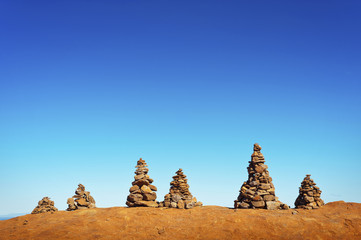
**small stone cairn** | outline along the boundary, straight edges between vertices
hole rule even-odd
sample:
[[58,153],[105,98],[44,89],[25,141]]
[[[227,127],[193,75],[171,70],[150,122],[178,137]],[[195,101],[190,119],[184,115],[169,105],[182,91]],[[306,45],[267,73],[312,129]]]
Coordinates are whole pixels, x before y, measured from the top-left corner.
[[71,211],[81,209],[95,208],[96,207],[94,198],[91,196],[89,191],[85,191],[85,187],[81,184],[79,184],[77,190],[76,188],[75,194],[72,198],[68,198],[67,202],[68,206],[67,211]]
[[58,211],[58,210],[54,205],[54,201],[50,200],[50,198],[49,197],[46,197],[42,198],[38,203],[38,204],[34,209],[31,214],[37,214],[41,213],[50,212],[52,213]]
[[240,193],[238,197],[234,202],[234,207],[246,209],[251,208],[259,208],[272,210],[281,209],[289,209],[289,206],[279,201],[275,194],[275,188],[272,182],[272,179],[269,175],[268,166],[264,164],[265,160],[263,154],[259,151],[261,151],[261,147],[256,142],[253,149],[254,151],[249,162],[248,173],[248,178],[247,182],[244,182],[240,190]]
[[189,186],[187,183],[186,174],[185,176],[182,170],[183,169],[179,169],[173,177],[173,181],[169,184],[171,185],[170,189],[169,194],[165,195],[164,200],[164,202],[159,203],[159,207],[177,208],[182,209],[186,208],[187,209],[203,205],[202,202],[197,202],[197,198],[193,197],[189,190]]
[[312,176],[308,174],[304,179],[301,184],[301,186],[299,189],[299,195],[296,200],[295,203],[296,208],[302,208],[310,210],[313,209],[317,209],[322,206],[324,205],[324,201],[320,198],[322,191],[316,185],[313,180],[309,177]]
[[126,205],[130,207],[158,207],[158,203],[155,201],[157,197],[156,193],[157,189],[154,185],[150,185],[153,181],[148,174],[149,169],[147,167],[146,161],[141,158],[137,161],[136,169],[134,179],[136,180],[132,182],[132,186],[129,191],[130,193],[127,198]]

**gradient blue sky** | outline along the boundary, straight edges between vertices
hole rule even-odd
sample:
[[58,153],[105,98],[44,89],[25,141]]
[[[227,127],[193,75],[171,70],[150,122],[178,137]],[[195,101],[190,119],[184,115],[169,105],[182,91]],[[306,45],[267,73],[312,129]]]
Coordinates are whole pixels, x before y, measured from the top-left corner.
[[188,175],[191,192],[206,205],[232,206],[241,185],[247,178],[247,168],[255,141],[261,145],[280,200],[292,206],[298,194],[298,188],[306,173],[311,175],[323,192],[322,197],[326,202],[338,200],[361,202],[361,152],[361,28],[360,1],[148,1],[0,1],[0,8],[0,195],[0,214],[30,212],[42,197],[50,196],[60,210],[66,209],[66,198],[71,197],[79,182],[84,184],[94,197],[98,207],[124,206],[134,174],[134,167],[139,157],[143,157],[151,168],[149,173],[158,189],[158,201],[168,192],[171,178],[179,167]]

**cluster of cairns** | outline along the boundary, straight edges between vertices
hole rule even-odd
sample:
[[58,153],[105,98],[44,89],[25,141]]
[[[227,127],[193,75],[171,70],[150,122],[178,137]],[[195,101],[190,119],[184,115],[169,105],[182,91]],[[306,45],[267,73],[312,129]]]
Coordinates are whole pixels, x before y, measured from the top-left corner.
[[165,195],[164,200],[164,201],[159,203],[159,207],[163,207],[184,209],[189,209],[195,207],[204,205],[201,203],[203,202],[197,202],[197,198],[193,197],[189,190],[189,186],[187,183],[186,175],[183,173],[182,169],[179,169],[173,177],[173,181],[169,184],[171,185],[169,193]]
[[279,209],[289,209],[289,206],[279,201],[275,194],[275,188],[272,182],[272,179],[269,175],[268,166],[264,164],[266,160],[261,152],[261,148],[256,142],[253,149],[254,151],[249,162],[248,173],[248,180],[244,182],[240,190],[240,194],[234,204],[234,208],[241,208],[245,209],[252,208],[260,208],[272,210]]
[[152,185],[153,181],[148,174],[149,170],[145,161],[141,157],[137,162],[135,174],[134,179],[136,179],[132,182],[132,186],[129,191],[130,193],[127,198],[126,205],[130,207],[158,207],[158,203],[155,201],[157,197],[156,193],[157,189],[154,185]]
[[[141,157],[137,162],[135,174],[126,203],[127,207],[160,207],[186,209],[202,206],[202,202],[197,202],[197,200],[190,192],[187,178],[182,169],[178,170],[173,178],[169,192],[164,198],[164,201],[160,202],[156,201],[157,195],[156,196],[157,187],[152,185],[153,181],[148,174],[149,170],[145,161]],[[271,210],[284,209],[289,209],[289,206],[279,201],[275,194],[275,188],[270,177],[267,164],[265,165],[265,158],[261,152],[261,148],[256,142],[253,149],[254,151],[249,162],[248,171],[248,180],[242,184],[238,198],[234,202],[234,208],[251,209],[267,209]],[[323,201],[320,197],[322,192],[316,185],[309,175],[306,175],[299,189],[299,195],[295,202],[296,208],[311,209],[316,209],[324,205]],[[91,196],[89,191],[85,191],[85,187],[80,183],[72,198],[68,198],[67,202],[68,206],[67,211],[71,211],[81,209],[96,208],[94,197]],[[54,206],[54,202],[47,197],[45,197],[38,202],[38,206],[31,212],[33,214],[59,211]]]
[[50,200],[50,198],[48,197],[44,197],[43,199],[39,201],[37,206],[34,209],[31,214],[35,214],[49,212],[53,213],[54,212],[58,211],[58,210],[54,205],[54,201]]
[[295,203],[296,208],[302,208],[310,210],[313,209],[317,209],[322,206],[324,205],[324,201],[320,198],[322,191],[316,185],[313,180],[309,177],[312,176],[308,174],[304,179],[301,184],[301,186],[299,189],[299,195],[296,200]]
[[77,190],[76,188],[75,194],[72,198],[68,198],[67,202],[68,206],[67,211],[71,211],[79,209],[83,209],[94,208],[96,207],[94,198],[91,196],[89,191],[85,191],[85,187],[81,184],[79,184]]

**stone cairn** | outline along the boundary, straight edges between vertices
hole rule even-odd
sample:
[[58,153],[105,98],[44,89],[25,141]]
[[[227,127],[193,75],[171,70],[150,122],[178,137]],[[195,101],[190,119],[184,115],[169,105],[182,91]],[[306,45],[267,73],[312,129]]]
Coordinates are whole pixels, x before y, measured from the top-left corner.
[[317,209],[322,206],[324,205],[324,201],[320,198],[322,191],[316,185],[313,180],[309,177],[312,175],[306,175],[306,176],[303,181],[302,180],[301,186],[299,189],[299,195],[296,200],[295,203],[296,208],[302,208],[310,210],[313,209]]
[[171,185],[170,189],[169,194],[165,195],[164,200],[164,202],[159,203],[159,207],[165,207],[174,208],[185,209],[183,208],[189,209],[198,206],[202,206],[202,202],[197,202],[197,198],[193,197],[189,190],[189,186],[187,183],[186,174],[185,176],[182,170],[183,169],[179,169],[173,177],[173,181],[169,184]]
[[35,214],[49,212],[53,213],[54,212],[58,211],[58,210],[54,205],[54,201],[50,200],[50,198],[48,197],[44,197],[43,199],[39,201],[37,206],[34,209],[31,214]]
[[77,190],[76,188],[75,194],[72,198],[68,198],[67,202],[68,206],[67,211],[71,211],[79,209],[83,209],[94,208],[96,207],[94,198],[91,196],[89,191],[85,191],[85,187],[81,184],[79,184]]
[[158,207],[158,203],[155,201],[157,196],[155,192],[158,189],[153,185],[150,184],[154,181],[149,177],[148,172],[149,170],[145,161],[141,157],[137,162],[136,169],[134,179],[136,180],[132,182],[132,186],[129,191],[130,193],[127,198],[126,205],[130,207]]
[[275,188],[272,182],[272,179],[269,175],[268,166],[264,164],[265,160],[263,154],[260,152],[261,148],[257,143],[254,146],[254,151],[249,162],[248,173],[248,178],[247,182],[244,182],[240,190],[240,193],[237,200],[234,201],[234,207],[246,209],[251,208],[260,208],[272,210],[279,209],[289,209],[288,205],[281,203],[283,202],[278,201],[278,197],[275,196]]

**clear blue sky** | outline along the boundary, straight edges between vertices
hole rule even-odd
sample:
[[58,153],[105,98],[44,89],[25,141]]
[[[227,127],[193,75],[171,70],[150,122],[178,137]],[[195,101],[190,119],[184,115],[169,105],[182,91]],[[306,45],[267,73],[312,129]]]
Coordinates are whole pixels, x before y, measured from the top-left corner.
[[99,207],[124,206],[134,174],[134,167],[139,157],[145,158],[150,168],[149,173],[158,189],[158,200],[163,200],[175,171],[181,167],[188,177],[191,192],[206,205],[232,206],[241,185],[247,178],[247,168],[255,141],[261,145],[280,200],[292,206],[298,194],[298,188],[306,174],[310,174],[323,192],[322,197],[326,202],[338,200],[361,202],[361,152],[361,1],[150,1],[0,1],[0,196],[0,214],[30,212],[43,196],[51,197],[59,209],[66,209],[66,198],[71,197],[79,182],[84,184],[94,197]]

